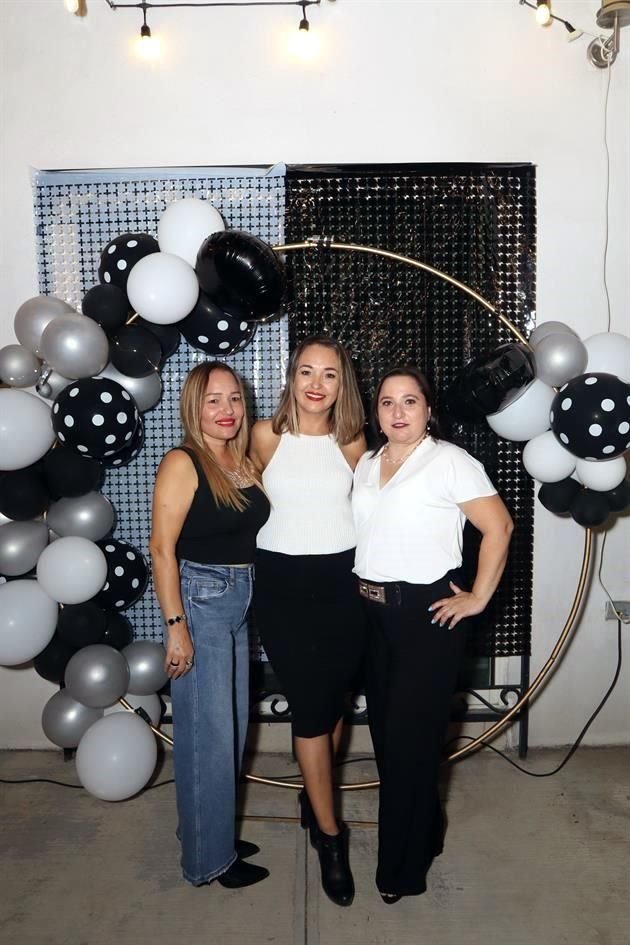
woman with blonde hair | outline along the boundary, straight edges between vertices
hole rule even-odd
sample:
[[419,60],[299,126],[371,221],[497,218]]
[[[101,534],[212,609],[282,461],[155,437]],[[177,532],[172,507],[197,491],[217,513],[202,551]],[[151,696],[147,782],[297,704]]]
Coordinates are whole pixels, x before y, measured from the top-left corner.
[[189,373],[182,391],[180,409],[184,433],[183,444],[168,452],[160,464],[155,484],[150,545],[156,591],[166,624],[166,670],[170,678],[173,714],[175,778],[183,877],[195,887],[215,880],[229,888],[248,886],[265,878],[269,871],[241,859],[259,851],[253,844],[235,840],[235,805],[248,719],[249,648],[246,616],[252,596],[255,536],[268,517],[269,507],[258,473],[246,455],[248,431],[243,384],[230,366],[218,361],[200,364]]
[[283,686],[291,712],[295,751],[306,786],[301,795],[302,825],[309,828],[312,841],[319,853],[323,889],[336,905],[350,905],[355,890],[348,861],[346,828],[337,822],[333,805],[332,762],[340,741],[345,700],[362,662],[364,631],[360,600],[352,573],[355,539],[350,498],[354,466],[365,449],[363,411],[351,363],[345,348],[327,336],[313,336],[299,343],[289,361],[286,387],[274,417],[253,426],[251,451],[271,503],[271,515],[257,538],[255,611],[264,648]]

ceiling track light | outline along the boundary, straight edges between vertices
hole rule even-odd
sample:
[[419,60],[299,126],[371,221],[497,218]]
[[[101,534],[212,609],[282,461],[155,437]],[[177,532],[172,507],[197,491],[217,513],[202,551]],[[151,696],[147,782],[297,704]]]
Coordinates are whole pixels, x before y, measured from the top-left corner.
[[[266,7],[281,6],[296,6],[302,8],[302,16],[299,26],[299,30],[308,31],[310,26],[306,13],[306,8],[315,5],[320,5],[321,0],[189,0],[189,2],[151,2],[151,0],[140,0],[140,2],[116,2],[116,0],[105,0],[110,10],[127,9],[142,9],[144,18],[144,23],[146,27],[146,13],[148,9],[202,8],[219,7],[227,8],[234,7],[247,7],[262,6]],[[85,0],[64,0],[65,6],[76,4],[85,5]]]
[[[592,40],[587,49],[587,55],[592,64],[600,68],[608,68],[615,61],[620,49],[620,42],[619,35],[621,27],[630,25],[630,0],[602,0],[602,6],[596,16],[597,25],[601,28],[613,30],[609,37],[599,36]],[[568,39],[572,41],[583,35],[583,30],[576,28],[568,21],[554,14],[551,10],[550,0],[519,0],[520,5],[524,5],[534,10],[536,14],[536,21],[542,25],[549,25],[556,21],[562,23],[569,34]]]

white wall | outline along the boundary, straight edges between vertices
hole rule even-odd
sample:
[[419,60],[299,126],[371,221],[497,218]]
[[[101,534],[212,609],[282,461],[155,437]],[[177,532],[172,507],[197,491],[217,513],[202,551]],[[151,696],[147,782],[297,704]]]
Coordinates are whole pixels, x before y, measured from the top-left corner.
[[[129,41],[140,25],[137,11],[110,11],[102,0],[88,0],[89,14],[83,21],[64,12],[62,0],[5,0],[0,4],[2,115],[0,346],[13,341],[12,317],[20,302],[37,293],[29,167],[48,168],[325,162],[530,161],[538,165],[538,319],[564,319],[583,337],[607,329],[603,274],[605,200],[604,102],[608,75],[586,62],[586,38],[568,45],[562,24],[544,30],[535,26],[532,13],[514,0],[325,0],[309,13],[323,43],[317,64],[302,67],[289,60],[282,45],[299,12],[294,8],[157,10],[149,18],[154,31],[163,33],[167,45],[159,66],[140,65],[129,53]],[[579,629],[557,672],[532,710],[531,739],[535,745],[570,742],[602,694],[615,664],[614,624],[603,621],[604,594],[594,579]],[[622,53],[612,70],[608,109],[611,180],[608,274],[614,330],[630,333],[629,234],[630,178],[630,28],[621,34]],[[576,524],[559,520],[537,505],[535,535],[534,671],[544,662],[569,610],[581,558],[583,532]],[[46,743],[39,726],[40,710],[53,688],[25,669],[0,669],[0,745],[34,747]],[[588,738],[591,743],[627,742],[630,725],[630,661],[626,661],[622,680]],[[609,532],[602,574],[614,598],[629,599],[628,518]],[[593,32],[598,1],[556,0],[556,13]]]

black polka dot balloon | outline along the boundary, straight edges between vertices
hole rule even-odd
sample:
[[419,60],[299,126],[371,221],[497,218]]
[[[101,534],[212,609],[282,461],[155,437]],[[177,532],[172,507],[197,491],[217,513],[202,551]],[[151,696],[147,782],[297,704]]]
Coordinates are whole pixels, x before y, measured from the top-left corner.
[[138,427],[139,413],[133,397],[116,382],[105,378],[88,378],[72,382],[57,396],[52,409],[53,428],[60,442],[85,456],[106,461],[130,445]]
[[561,444],[574,455],[587,460],[605,460],[619,455],[630,448],[630,386],[615,375],[604,373],[588,373],[574,378],[562,387],[553,400],[550,413],[551,429]]
[[150,254],[159,252],[159,245],[156,239],[145,233],[128,233],[116,237],[108,243],[102,252],[98,274],[99,282],[108,285],[114,285],[126,292],[127,281],[130,271],[139,260]]
[[228,356],[245,347],[253,338],[257,326],[255,322],[250,322],[227,314],[214,304],[205,293],[201,292],[197,303],[191,313],[184,319],[176,324],[181,333],[192,346],[212,355]]
[[107,563],[107,575],[105,585],[93,599],[94,603],[105,609],[122,610],[130,606],[142,596],[148,579],[148,565],[143,555],[131,544],[123,540],[109,538],[96,542],[103,552]]
[[143,448],[145,436],[144,425],[141,415],[136,430],[128,445],[114,455],[103,458],[103,463],[114,468],[125,465],[135,460]]

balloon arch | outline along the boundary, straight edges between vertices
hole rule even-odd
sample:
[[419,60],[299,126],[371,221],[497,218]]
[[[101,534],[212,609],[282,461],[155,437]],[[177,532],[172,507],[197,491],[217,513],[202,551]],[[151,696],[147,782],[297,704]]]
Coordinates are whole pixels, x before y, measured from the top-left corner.
[[[62,748],[76,748],[77,771],[83,787],[105,800],[121,800],[143,790],[155,767],[157,748],[152,733],[170,745],[173,740],[159,729],[160,701],[157,693],[165,683],[163,646],[153,641],[132,641],[131,629],[121,612],[143,595],[149,568],[141,552],[127,542],[110,537],[116,515],[109,501],[98,490],[104,468],[132,462],[143,446],[142,413],[156,405],[162,392],[158,366],[176,350],[180,331],[192,346],[216,357],[242,350],[252,339],[258,325],[281,314],[285,295],[283,253],[314,250],[373,254],[423,270],[472,297],[510,330],[515,340],[464,365],[446,397],[452,415],[473,421],[485,419],[502,438],[524,442],[523,463],[528,473],[542,484],[537,497],[551,513],[570,515],[585,528],[583,557],[575,593],[564,627],[542,669],[517,702],[490,729],[448,757],[452,761],[465,757],[505,728],[544,684],[571,634],[585,594],[592,557],[592,529],[630,505],[625,456],[630,444],[630,338],[605,332],[582,342],[568,326],[558,322],[541,323],[528,338],[473,289],[423,262],[382,249],[319,238],[272,247],[248,233],[225,229],[221,214],[207,201],[189,198],[172,202],[159,220],[157,240],[146,234],[124,234],[110,241],[102,252],[98,284],[85,293],[80,314],[56,297],[40,296],[23,303],[15,317],[17,342],[0,350],[0,426],[0,576],[0,665],[13,666],[32,660],[43,677],[64,685],[45,705],[41,721],[47,738]],[[247,774],[251,781],[298,789],[299,784]],[[346,790],[378,786],[372,781],[341,787]],[[21,389],[35,385],[40,398]],[[40,397],[54,401],[52,411]]]

